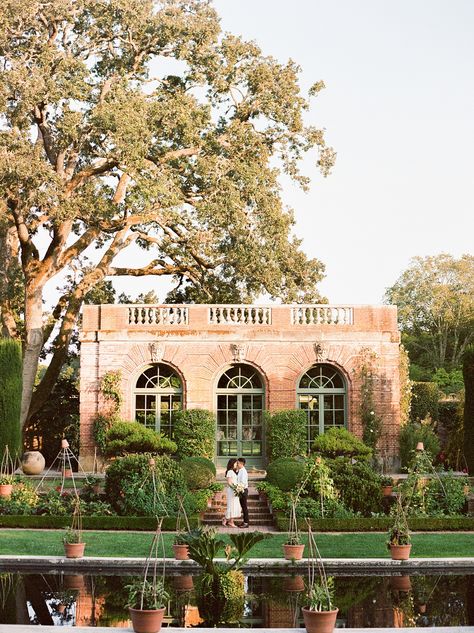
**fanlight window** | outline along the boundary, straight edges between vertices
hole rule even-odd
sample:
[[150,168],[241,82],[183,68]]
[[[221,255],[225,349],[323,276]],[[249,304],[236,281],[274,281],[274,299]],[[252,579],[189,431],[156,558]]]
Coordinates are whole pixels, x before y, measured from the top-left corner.
[[261,389],[263,388],[261,379],[257,371],[248,365],[241,364],[232,367],[223,374],[219,380],[218,385],[218,389]]
[[161,363],[150,366],[138,377],[134,394],[135,406],[135,419],[146,426],[171,438],[173,437],[173,421],[174,413],[182,408],[182,384],[181,380],[175,371],[167,365]]
[[330,428],[347,426],[346,402],[347,392],[345,380],[339,371],[329,364],[319,364],[312,367],[301,377],[297,391],[299,408],[304,410],[307,415],[307,432],[308,452],[311,452],[312,445],[316,437]]

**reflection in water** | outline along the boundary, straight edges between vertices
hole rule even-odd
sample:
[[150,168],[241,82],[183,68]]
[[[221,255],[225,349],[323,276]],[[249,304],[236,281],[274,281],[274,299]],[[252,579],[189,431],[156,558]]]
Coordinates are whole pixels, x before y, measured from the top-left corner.
[[[339,608],[338,625],[353,628],[435,626],[462,626],[474,624],[474,576],[410,576],[398,575],[390,577],[335,577],[335,602]],[[130,627],[126,595],[124,588],[131,581],[131,577],[117,576],[91,576],[66,574],[24,575],[3,572],[0,576],[0,623],[49,625]],[[205,588],[205,577],[186,575],[170,576],[166,582],[170,596],[164,626],[196,627],[224,622],[228,625],[249,627],[282,628],[302,627],[301,608],[304,604],[305,580],[302,576],[237,576],[225,589],[225,596],[213,596]]]

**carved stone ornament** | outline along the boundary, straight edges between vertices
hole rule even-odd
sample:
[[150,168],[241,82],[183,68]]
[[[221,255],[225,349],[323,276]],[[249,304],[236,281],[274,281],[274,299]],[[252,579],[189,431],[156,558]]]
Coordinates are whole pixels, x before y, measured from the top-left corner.
[[158,342],[154,342],[149,344],[150,357],[152,362],[159,362],[163,359],[164,353],[164,345]]
[[246,347],[242,344],[231,344],[230,346],[233,357],[233,362],[237,363],[243,361],[245,357]]
[[313,347],[315,355],[316,362],[320,362],[324,361],[327,357],[327,351],[323,346],[322,342],[318,341],[314,342]]

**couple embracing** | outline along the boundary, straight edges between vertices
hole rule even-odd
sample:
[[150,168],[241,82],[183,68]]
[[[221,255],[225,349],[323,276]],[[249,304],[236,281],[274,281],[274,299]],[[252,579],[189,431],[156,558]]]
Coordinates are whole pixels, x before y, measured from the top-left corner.
[[222,521],[223,526],[237,527],[233,520],[243,515],[243,522],[238,527],[245,528],[249,527],[249,521],[247,504],[248,492],[248,474],[245,466],[246,460],[241,457],[237,459],[229,459],[226,469],[226,479],[227,483],[226,490],[226,495],[227,503],[225,516]]

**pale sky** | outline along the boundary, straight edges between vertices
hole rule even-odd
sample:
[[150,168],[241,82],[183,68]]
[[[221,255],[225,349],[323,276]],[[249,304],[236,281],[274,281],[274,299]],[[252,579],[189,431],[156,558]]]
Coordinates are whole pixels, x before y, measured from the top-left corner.
[[381,303],[384,292],[408,265],[411,257],[448,252],[455,256],[473,252],[474,233],[473,194],[474,103],[474,0],[298,0],[215,0],[214,4],[222,19],[222,28],[256,41],[264,51],[282,61],[290,57],[302,66],[302,82],[305,87],[322,78],[327,86],[314,102],[307,121],[325,128],[327,141],[339,152],[333,174],[324,180],[308,162],[307,173],[315,176],[308,195],[285,181],[283,198],[296,211],[296,233],[304,238],[304,252],[321,260],[326,264],[326,278],[320,287],[331,303]]

